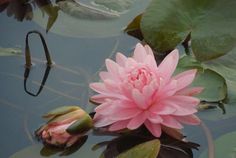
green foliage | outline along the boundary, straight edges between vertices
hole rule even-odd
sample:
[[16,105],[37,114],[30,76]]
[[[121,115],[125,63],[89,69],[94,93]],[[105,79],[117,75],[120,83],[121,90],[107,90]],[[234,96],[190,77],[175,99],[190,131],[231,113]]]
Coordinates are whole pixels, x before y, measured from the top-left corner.
[[208,1],[192,0],[191,1],[187,0],[153,0],[147,9],[144,13],[141,22],[141,30],[143,34],[144,40],[154,48],[157,52],[162,53],[167,52],[173,50],[176,46],[184,41],[189,34],[191,34],[191,44],[193,52],[197,59],[201,61],[204,61],[216,58],[225,54],[234,48],[236,41],[236,30],[234,29],[236,25],[236,11],[234,8],[236,4],[236,1],[232,0],[223,1],[221,0],[212,0]]
[[83,134],[83,133],[88,131],[89,130],[93,127],[93,122],[91,117],[87,114],[85,116],[74,123],[70,126],[68,127],[66,131],[71,134]]
[[[220,137],[214,141],[215,147],[215,154],[214,152],[215,158],[232,158],[236,157],[236,142],[235,140],[236,136],[236,132],[234,131],[235,132],[231,132],[224,135]],[[204,158],[208,157],[207,154],[207,150],[206,150],[201,154],[200,158]],[[211,150],[210,152],[212,152]]]
[[210,102],[220,101],[224,99],[226,99],[225,98],[227,94],[227,88],[225,79],[219,74],[216,72],[212,70],[205,68],[200,62],[196,61],[193,57],[189,56],[185,56],[180,59],[176,72],[181,72],[190,69],[198,69],[198,72],[196,77],[194,81],[191,86],[204,87],[204,89],[202,93],[197,96],[199,99]]
[[137,145],[125,152],[124,152],[117,156],[117,158],[133,158],[131,157],[140,158],[156,158],[158,155],[160,148],[160,141],[157,139],[153,140],[150,141],[146,142],[145,142],[141,144]]
[[63,107],[59,107],[49,112],[42,117],[46,118],[51,118],[61,115],[74,111],[80,109],[78,106],[61,106]]

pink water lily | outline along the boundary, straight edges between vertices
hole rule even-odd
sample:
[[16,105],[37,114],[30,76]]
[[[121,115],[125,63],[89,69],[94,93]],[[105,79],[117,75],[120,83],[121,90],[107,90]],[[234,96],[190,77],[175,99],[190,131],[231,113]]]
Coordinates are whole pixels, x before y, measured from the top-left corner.
[[101,104],[95,108],[96,115],[94,119],[95,127],[103,127],[108,126],[109,131],[115,131],[127,128],[131,130],[136,129],[144,124],[146,127],[154,136],[159,137],[161,134],[161,128],[164,126],[176,129],[180,129],[183,128],[182,124],[198,125],[200,122],[199,118],[193,114],[197,112],[196,107],[199,103],[199,99],[192,96],[201,92],[203,88],[199,87],[187,88],[193,81],[197,71],[195,70],[189,70],[172,77],[177,65],[179,58],[179,54],[177,49],[168,54],[164,60],[157,66],[152,50],[148,45],[143,46],[137,43],[133,57],[127,57],[120,53],[116,54],[116,62],[106,58],[106,63],[107,71],[100,72],[100,77],[102,82],[91,83],[90,87],[99,94],[92,96],[91,100]]

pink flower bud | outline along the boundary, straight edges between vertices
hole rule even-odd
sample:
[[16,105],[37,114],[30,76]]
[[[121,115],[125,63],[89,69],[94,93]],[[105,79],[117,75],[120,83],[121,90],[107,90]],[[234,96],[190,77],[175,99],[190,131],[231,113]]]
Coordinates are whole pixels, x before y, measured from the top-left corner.
[[49,145],[57,146],[62,147],[69,147],[78,141],[92,126],[92,120],[88,114],[85,111],[78,107],[74,107],[69,106],[71,107],[63,107],[56,109],[44,116],[45,117],[50,119],[48,123],[39,128],[36,132],[36,136],[37,136],[45,143]]

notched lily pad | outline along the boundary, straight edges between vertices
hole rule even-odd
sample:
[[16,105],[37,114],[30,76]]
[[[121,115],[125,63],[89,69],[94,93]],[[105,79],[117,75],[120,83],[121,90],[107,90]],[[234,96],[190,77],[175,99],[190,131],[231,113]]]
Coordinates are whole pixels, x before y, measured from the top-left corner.
[[236,4],[236,0],[229,0],[225,1],[219,0],[201,1],[191,0],[193,1],[179,0],[153,0],[143,15],[141,22],[141,30],[144,36],[145,41],[158,51],[156,52],[162,53],[167,52],[174,49],[176,46],[184,41],[191,32],[191,44],[193,52],[197,59],[201,61],[204,61],[216,58],[225,54],[232,50],[236,44],[236,30],[234,29],[236,26],[236,10],[233,8]]
[[214,71],[209,69],[205,68],[204,67],[200,62],[196,61],[193,57],[189,56],[185,56],[180,59],[176,72],[180,72],[191,69],[198,69],[198,72],[195,79],[191,86],[202,87],[204,88],[203,92],[197,96],[197,97],[203,101],[211,102],[215,102],[220,101],[225,99],[227,95],[227,87],[225,79],[221,75]]

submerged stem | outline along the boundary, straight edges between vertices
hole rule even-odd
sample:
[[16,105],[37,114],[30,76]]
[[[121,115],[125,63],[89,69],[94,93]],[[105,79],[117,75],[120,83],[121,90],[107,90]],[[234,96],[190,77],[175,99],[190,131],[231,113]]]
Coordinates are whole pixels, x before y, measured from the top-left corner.
[[200,125],[205,133],[206,137],[207,137],[208,147],[208,158],[215,158],[215,152],[214,145],[211,133],[209,129],[203,121],[202,121]]
[[47,65],[50,66],[52,65],[52,61],[50,55],[49,50],[48,50],[46,42],[42,34],[39,32],[35,30],[31,31],[29,31],[26,36],[25,43],[26,43],[25,52],[26,67],[30,68],[32,64],[31,59],[30,49],[29,44],[29,35],[31,34],[35,34],[39,35],[40,38],[43,45],[44,50],[46,59],[47,61]]

